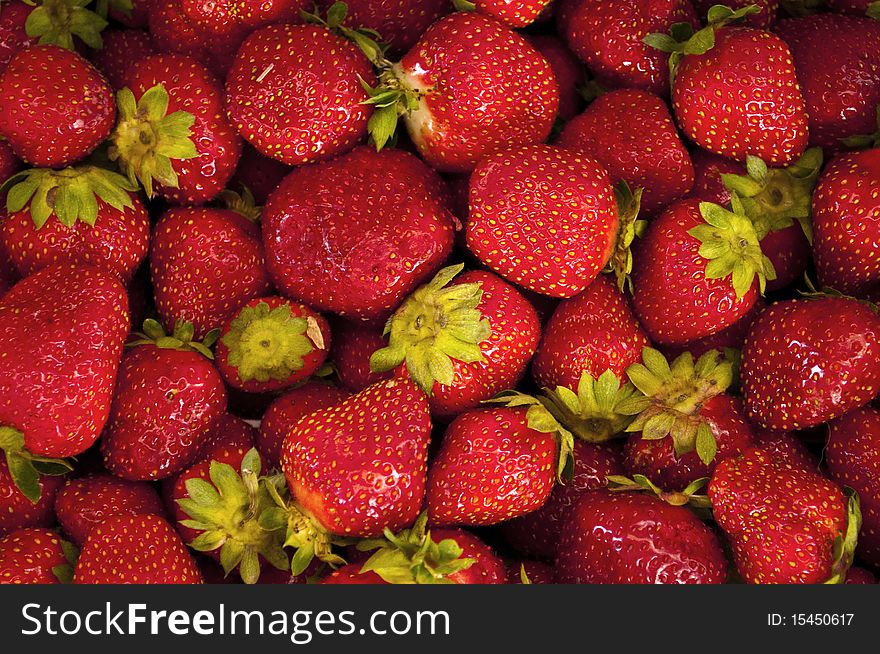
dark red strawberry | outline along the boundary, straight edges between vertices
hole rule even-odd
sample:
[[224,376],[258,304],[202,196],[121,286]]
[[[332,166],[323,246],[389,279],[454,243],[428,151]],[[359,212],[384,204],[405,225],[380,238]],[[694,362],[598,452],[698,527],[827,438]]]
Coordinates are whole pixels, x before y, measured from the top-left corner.
[[790,432],[762,429],[754,429],[753,441],[755,446],[768,452],[771,458],[778,463],[789,467],[815,471],[819,471],[819,463],[815,456],[809,451],[801,438],[794,432]]
[[201,573],[178,535],[167,521],[155,515],[120,515],[109,518],[92,530],[81,552],[74,571],[74,584],[202,584]]
[[91,61],[103,74],[107,78],[113,89],[118,90],[126,85],[126,74],[130,67],[157,53],[154,47],[148,32],[138,29],[112,29],[104,32],[102,36],[103,46],[91,55]]
[[538,35],[526,35],[527,40],[548,62],[556,79],[559,90],[559,101],[558,118],[567,121],[574,117],[579,111],[583,104],[583,99],[578,89],[586,80],[586,74],[583,66],[574,53],[559,39],[553,36],[537,34]]
[[772,458],[771,454],[761,449],[752,449],[743,457],[725,460],[717,467],[708,488],[715,519],[730,541],[739,574],[747,583],[805,583],[842,582],[851,563],[860,522],[857,498],[848,500],[839,488],[816,472],[790,468]]
[[199,337],[214,329],[220,329],[228,317],[245,302],[268,293],[270,284],[266,270],[260,228],[239,213],[219,208],[175,208],[167,211],[154,227],[150,253],[150,267],[157,310],[166,329],[171,329],[180,319],[192,322]]
[[11,147],[7,141],[0,139],[0,180],[5,181],[11,177],[12,175],[23,167],[22,163],[15,155]]
[[21,50],[36,45],[55,45],[69,50],[80,49],[83,44],[95,49],[101,48],[102,44],[101,32],[108,24],[106,20],[88,8],[89,4],[76,0],[50,0],[46,2],[22,2],[18,0],[11,0],[4,3],[0,24],[0,72],[5,68],[12,56]]
[[[667,358],[671,360],[686,352],[690,353],[693,357],[698,358],[711,350],[715,350],[721,353],[734,364],[734,385],[736,385],[738,361],[738,355],[742,348],[750,326],[767,305],[762,298],[758,298],[751,310],[731,326],[713,334],[688,343],[662,347],[660,349]],[[735,351],[734,358],[731,351]]]
[[726,206],[730,203],[731,197],[730,191],[724,184],[721,174],[745,175],[746,171],[744,164],[710,152],[698,147],[693,147],[689,153],[695,170],[695,181],[691,195],[704,201]]
[[216,452],[230,448],[241,448],[247,451],[255,444],[258,436],[259,430],[251,424],[243,419],[227,412],[214,421],[203,441],[196,457],[197,461],[216,458]]
[[226,394],[222,380],[210,361],[210,339],[206,339],[207,344],[194,341],[192,324],[180,323],[168,337],[156,321],[149,320],[144,322],[144,332],[123,358],[118,375],[110,418],[101,442],[101,449],[107,469],[117,476],[132,480],[160,479],[172,475],[193,462],[212,425],[226,410]]
[[152,43],[158,52],[184,55],[192,58],[219,76],[225,76],[231,65],[237,48],[215,49],[208,44],[202,34],[193,24],[185,14],[180,0],[150,0],[151,5],[148,15],[148,24]]
[[692,3],[698,14],[703,17],[707,15],[712,6],[718,4],[722,4],[735,10],[754,5],[761,10],[745,17],[743,23],[748,26],[763,29],[769,29],[776,21],[780,3],[779,0],[725,0],[724,4],[714,0],[692,0]]
[[115,3],[109,3],[109,17],[127,27],[134,28],[146,28],[148,24],[148,18],[156,3],[155,0],[130,0],[131,9],[125,7],[125,2],[118,3],[118,6],[114,6]]
[[549,0],[475,0],[475,10],[479,13],[496,19],[514,28],[521,28],[533,23],[549,4]]
[[242,152],[237,168],[229,185],[232,189],[246,188],[251,192],[257,204],[264,205],[268,197],[277,187],[285,176],[290,172],[291,168],[279,161],[261,154],[250,143],[245,143]]
[[75,545],[82,546],[92,529],[109,517],[120,515],[153,514],[164,517],[164,508],[158,494],[152,486],[144,482],[135,482],[123,480],[107,474],[94,474],[69,480],[56,496],[55,503],[55,511],[62,529]]
[[18,51],[36,44],[39,38],[27,36],[25,25],[27,19],[33,8],[22,0],[13,0],[3,5],[3,10],[0,14],[0,73],[6,67],[11,59]]
[[384,580],[378,574],[372,571],[362,572],[362,564],[348,564],[339,568],[320,580],[319,584],[346,585],[357,585],[390,584]]
[[846,578],[844,582],[846,584],[877,584],[878,582],[877,578],[869,571],[863,568],[853,566],[848,570]]
[[613,182],[625,180],[631,188],[644,188],[640,206],[649,215],[688,193],[694,184],[694,170],[688,153],[681,141],[665,103],[661,98],[649,92],[635,89],[621,89],[601,95],[581,114],[569,122],[563,130],[557,142],[560,147],[576,151],[596,159],[607,169]]
[[339,321],[334,325],[331,358],[334,369],[342,386],[352,392],[358,392],[372,384],[392,376],[393,372],[377,373],[373,372],[370,367],[370,356],[385,345],[382,329],[345,321]]
[[556,578],[561,583],[636,584],[718,584],[726,582],[727,566],[721,545],[714,533],[687,508],[668,504],[654,495],[636,492],[615,492],[602,489],[584,493],[572,508],[562,529],[555,565]]
[[278,290],[321,311],[329,311],[354,319],[385,319],[407,294],[437,270],[449,254],[452,246],[454,220],[439,190],[441,183],[437,176],[413,155],[399,150],[377,151],[364,147],[331,161],[293,170],[270,197],[263,211],[263,234],[269,272]]
[[490,272],[472,271],[454,279],[464,266],[460,265],[443,268],[433,280],[413,293],[388,321],[385,331],[389,338],[388,346],[376,351],[371,358],[371,368],[376,371],[395,369],[398,376],[412,378],[429,397],[432,414],[437,417],[452,417],[507,389],[515,387],[534,352],[540,333],[538,318],[533,308],[517,290]]
[[[15,531],[0,539],[0,584],[55,584],[62,583],[62,578],[69,579],[70,567],[61,538],[52,530],[37,528],[27,528]],[[67,545],[68,553],[74,551]]]
[[880,318],[871,307],[851,298],[831,297],[782,301],[773,304],[763,311],[751,327],[742,352],[741,375],[744,403],[748,417],[762,427],[780,430],[802,429],[823,423],[869,402],[880,388]]
[[52,45],[30,47],[17,53],[0,76],[0,136],[7,139],[18,157],[35,166],[58,167],[73,163],[87,155],[111,133],[116,116],[111,86],[99,71],[77,53]]
[[55,522],[54,504],[57,492],[64,484],[64,478],[60,476],[44,475],[39,478],[38,485],[39,500],[34,501],[25,495],[18,487],[10,472],[5,457],[0,457],[0,536],[22,528],[33,527],[51,527]]
[[555,572],[552,566],[539,561],[515,559],[510,559],[506,563],[508,573],[507,578],[507,584],[555,584]]
[[867,15],[874,18],[880,17],[880,7],[875,0],[827,0],[826,3],[833,11],[858,15]]

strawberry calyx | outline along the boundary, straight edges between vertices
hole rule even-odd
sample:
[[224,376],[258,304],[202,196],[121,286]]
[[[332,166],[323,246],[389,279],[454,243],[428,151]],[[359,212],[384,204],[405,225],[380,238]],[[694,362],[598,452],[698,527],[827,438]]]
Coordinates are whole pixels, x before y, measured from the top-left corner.
[[30,0],[23,0],[28,4],[35,7],[29,14],[25,23],[25,31],[28,37],[37,38],[40,45],[52,44],[71,50],[75,50],[74,37],[78,38],[91,48],[99,50],[102,46],[101,31],[107,27],[108,23],[105,18],[86,8],[92,0],[41,0],[39,4]]
[[191,136],[191,129],[196,119],[191,113],[181,110],[168,114],[169,95],[161,83],[147,90],[137,102],[133,93],[128,87],[117,92],[117,101],[119,117],[117,125],[110,138],[108,157],[117,163],[132,184],[139,181],[149,198],[154,196],[153,182],[170,187],[178,188],[178,176],[172,165],[172,159],[192,159],[199,155]]
[[31,453],[25,447],[25,441],[23,433],[14,427],[6,425],[0,425],[0,448],[4,453],[8,469],[13,482],[22,494],[35,505],[41,497],[40,475],[58,476],[63,475],[73,470],[73,466],[65,459],[46,457]]
[[177,500],[178,505],[190,518],[180,522],[184,526],[202,532],[188,544],[192,548],[201,552],[220,550],[220,561],[226,575],[237,567],[244,583],[255,584],[260,577],[260,557],[279,570],[288,570],[289,560],[282,546],[285,534],[281,527],[260,519],[264,512],[275,507],[275,502],[268,489],[271,479],[260,476],[261,462],[257,451],[252,448],[245,454],[238,472],[228,464],[211,460],[209,471],[210,482],[200,478],[192,478],[185,481],[188,497]]
[[862,523],[862,519],[859,496],[854,489],[845,486],[844,491],[847,498],[847,525],[845,533],[838,535],[835,539],[833,549],[832,576],[823,583],[827,584],[840,584],[844,583],[847,573],[853,562],[859,533]]
[[261,217],[262,207],[258,206],[251,190],[242,183],[240,193],[230,189],[225,189],[221,191],[218,197],[219,202],[222,207],[243,216],[254,223],[258,223]]
[[79,549],[69,541],[60,538],[60,545],[63,554],[67,562],[52,567],[51,571],[58,581],[62,584],[73,584],[74,570],[79,557]]
[[387,321],[382,335],[389,337],[389,345],[373,353],[369,360],[372,372],[386,372],[405,362],[410,376],[417,385],[430,396],[435,382],[449,387],[454,381],[453,359],[468,364],[485,360],[480,345],[491,334],[491,326],[478,309],[483,293],[480,283],[448,285],[464,268],[463,264],[442,268],[432,280],[415,291]]
[[639,218],[640,204],[644,188],[638,188],[633,192],[625,181],[621,180],[614,188],[620,227],[616,244],[609,260],[603,272],[615,275],[618,288],[622,293],[626,287],[632,292],[632,282],[630,278],[633,264],[633,258],[631,247],[636,237],[642,237],[647,229],[648,221]]
[[880,20],[880,1],[870,2],[866,11],[866,16],[873,19]]
[[636,474],[631,478],[620,475],[610,475],[606,477],[608,490],[615,492],[648,491],[672,506],[689,506],[696,509],[711,509],[711,502],[706,494],[699,492],[710,482],[708,477],[699,478],[680,491],[665,491],[657,486],[645,476],[640,474]]
[[212,330],[200,341],[194,340],[194,328],[191,322],[178,320],[171,335],[167,335],[159,322],[153,319],[145,319],[143,326],[143,331],[134,333],[138,338],[127,343],[125,347],[133,347],[150,344],[163,349],[173,349],[181,351],[195,351],[213,361],[214,356],[211,348],[218,339],[220,330],[216,329]]
[[729,276],[737,298],[741,298],[749,291],[757,276],[760,293],[764,294],[767,281],[776,279],[776,273],[772,263],[762,252],[758,233],[751,219],[746,215],[742,202],[736,193],[731,194],[731,211],[711,202],[700,202],[699,209],[705,222],[688,230],[688,234],[700,242],[699,255],[707,260],[705,275],[707,279],[723,279]]
[[[872,134],[855,135],[841,139],[841,142],[848,147],[859,149],[874,148],[880,147],[880,106],[879,104],[876,111],[877,121],[877,131]],[[876,15],[873,17],[880,21],[880,2],[875,3]]]
[[59,170],[45,169],[31,169],[19,172],[8,179],[0,188],[0,194],[6,192],[6,209],[11,213],[17,212],[28,206],[33,223],[37,229],[42,228],[53,213],[64,226],[73,227],[77,220],[94,227],[98,213],[98,199],[120,212],[134,206],[130,194],[139,188],[120,174],[94,166],[89,165],[80,167],[70,167]]
[[362,540],[356,546],[359,551],[377,550],[362,566],[361,573],[373,572],[378,575],[385,581],[392,584],[449,584],[454,582],[449,579],[450,575],[468,569],[476,562],[471,558],[462,558],[463,550],[454,539],[445,539],[438,542],[433,540],[427,526],[427,512],[422,512],[412,527],[395,534],[386,527],[383,538]]
[[266,382],[270,380],[285,381],[303,367],[305,357],[315,349],[325,347],[320,327],[314,318],[291,315],[291,306],[286,302],[273,308],[263,301],[243,307],[231,322],[228,332],[220,340],[229,349],[228,362],[236,371],[242,381]]
[[719,351],[709,350],[695,362],[692,355],[685,351],[670,364],[660,351],[647,347],[642,350],[643,363],[632,364],[626,371],[629,380],[645,397],[633,402],[635,408],[642,407],[635,418],[626,428],[626,432],[641,432],[643,439],[656,440],[671,436],[676,457],[695,450],[701,461],[708,466],[717,452],[717,443],[710,427],[701,416],[700,411],[705,402],[726,390],[731,384],[733,375],[732,364]]

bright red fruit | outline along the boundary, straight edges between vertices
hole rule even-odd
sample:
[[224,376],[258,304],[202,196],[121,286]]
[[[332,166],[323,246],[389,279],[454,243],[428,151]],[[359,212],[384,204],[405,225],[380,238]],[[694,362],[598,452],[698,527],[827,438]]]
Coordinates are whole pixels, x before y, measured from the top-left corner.
[[4,4],[2,15],[0,15],[0,73],[18,51],[36,44],[38,40],[36,37],[28,37],[25,28],[26,21],[33,8],[21,0],[13,0]]
[[15,531],[0,539],[0,584],[56,584],[62,582],[54,571],[61,566],[67,566],[68,562],[59,537],[56,533],[47,529],[29,528]]
[[118,90],[124,87],[126,83],[126,73],[131,66],[156,53],[149,33],[139,29],[108,29],[102,33],[102,47],[91,55],[91,61],[107,79],[114,90]]
[[558,118],[567,121],[575,116],[583,104],[583,99],[579,91],[579,86],[585,82],[586,73],[582,64],[572,51],[559,39],[553,36],[537,34],[539,35],[526,35],[527,40],[548,62],[556,79],[559,90],[559,103]]
[[521,28],[533,23],[549,4],[549,0],[476,0],[475,4],[477,12],[494,18],[514,28]]
[[754,429],[754,442],[755,446],[768,452],[771,458],[778,463],[789,467],[815,471],[819,471],[819,463],[815,456],[809,451],[804,443],[795,432],[789,432],[761,429]]
[[385,345],[382,329],[345,321],[340,321],[334,325],[331,357],[333,365],[341,385],[352,392],[358,392],[372,384],[392,376],[393,372],[377,373],[370,369],[370,356]]
[[175,53],[190,57],[219,76],[224,76],[231,65],[236,48],[229,48],[225,43],[219,48],[213,48],[185,14],[180,0],[148,0],[151,4],[148,16],[149,30],[152,42],[157,51],[164,53]]
[[0,536],[22,528],[31,527],[51,527],[55,522],[54,502],[58,491],[64,483],[64,477],[58,476],[42,475],[38,481],[39,499],[35,502],[26,496],[17,486],[10,472],[5,456],[0,459]]

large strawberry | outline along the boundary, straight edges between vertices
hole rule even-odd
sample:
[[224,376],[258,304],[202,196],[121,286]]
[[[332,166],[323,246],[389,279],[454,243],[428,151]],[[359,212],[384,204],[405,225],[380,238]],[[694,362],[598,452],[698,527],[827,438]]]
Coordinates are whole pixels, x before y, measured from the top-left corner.
[[0,462],[0,536],[21,528],[32,527],[49,527],[55,523],[54,504],[58,490],[64,485],[64,477],[57,475],[44,475],[39,478],[37,487],[39,497],[36,501],[31,497],[26,496],[18,487],[15,479],[11,473],[6,457],[1,457]]
[[480,161],[471,176],[467,230],[467,246],[489,268],[518,285],[550,296],[567,297],[580,293],[592,282],[608,261],[617,238],[619,223],[614,195],[608,175],[604,168],[592,158],[545,145],[535,145],[493,154]]
[[847,499],[842,491],[833,483],[815,472],[790,468],[773,459],[770,453],[760,449],[752,449],[740,458],[729,459],[718,465],[708,488],[708,495],[712,503],[715,519],[730,541],[738,571],[744,580],[750,583],[841,583],[851,563],[860,522],[857,497]]
[[775,303],[762,312],[750,328],[742,353],[741,376],[744,402],[748,417],[763,427],[782,430],[801,429],[821,424],[869,402],[880,388],[880,318],[872,307],[852,298],[827,296],[811,299],[788,300]]
[[0,584],[56,584],[69,580],[71,570],[68,555],[73,556],[75,548],[66,543],[54,531],[38,528],[28,528],[15,531],[0,539]]
[[357,319],[384,319],[421,282],[435,272],[452,250],[454,219],[446,206],[440,179],[412,154],[397,150],[378,152],[364,146],[331,161],[293,170],[270,197],[263,211],[263,233],[269,273],[278,290],[315,308]]

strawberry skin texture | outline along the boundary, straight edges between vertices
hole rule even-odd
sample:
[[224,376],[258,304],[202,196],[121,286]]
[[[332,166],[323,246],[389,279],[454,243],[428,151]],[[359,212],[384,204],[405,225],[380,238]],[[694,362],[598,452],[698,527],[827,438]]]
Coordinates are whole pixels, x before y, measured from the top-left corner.
[[842,292],[864,297],[874,294],[880,286],[880,258],[877,254],[880,246],[880,148],[839,156],[833,160],[825,170],[813,195],[813,217],[814,233],[813,254],[820,284]]
[[377,82],[368,59],[350,42],[320,26],[272,25],[250,35],[239,50],[226,80],[226,105],[229,118],[241,135],[260,152],[291,166],[329,158],[349,151],[364,138],[372,107],[362,103],[369,98],[359,82],[359,77],[372,86]]
[[587,372],[595,379],[608,369],[621,379],[627,367],[641,359],[642,349],[649,344],[647,337],[633,314],[625,296],[619,291],[610,277],[602,275],[597,278],[584,292],[560,303],[545,326],[541,342],[532,361],[532,374],[538,386],[554,388],[559,385],[571,389],[576,388],[582,373]]
[[305,0],[223,0],[207,3],[197,0],[179,0],[182,12],[190,22],[208,48],[218,52],[236,50],[249,33],[261,27],[275,23],[301,23],[300,10],[304,9],[308,10],[312,6]]
[[154,515],[122,515],[109,518],[92,530],[80,554],[74,573],[74,584],[202,584],[202,575],[179,536],[165,519]]
[[193,323],[197,337],[202,337],[210,330],[221,327],[230,314],[251,299],[268,293],[270,288],[259,227],[243,216],[230,210],[211,208],[174,208],[165,213],[154,228],[150,252],[150,267],[157,310],[166,329],[170,330],[178,320],[186,320]]
[[185,55],[194,59],[218,76],[225,76],[231,65],[236,51],[235,47],[220,50],[210,47],[203,35],[192,23],[184,12],[180,0],[153,0],[148,17],[148,25],[152,43],[157,51],[163,53]]
[[620,89],[601,95],[582,113],[567,124],[556,143],[561,147],[593,157],[606,168],[613,183],[624,179],[632,189],[644,188],[640,206],[645,213],[651,214],[688,193],[694,185],[694,169],[687,151],[682,143],[665,103],[660,97],[646,91],[635,89]]
[[53,45],[42,45],[21,50],[12,58],[0,78],[0,135],[8,140],[18,157],[35,166],[60,167],[83,158],[108,136],[115,123],[116,109],[112,90],[106,79],[91,64],[76,53]]
[[823,14],[781,21],[774,30],[788,45],[791,50],[809,117],[810,144],[820,146],[831,152],[842,150],[841,138],[872,133],[876,130],[876,109],[880,101],[880,22],[864,17]]
[[0,140],[0,179],[6,180],[16,172],[22,168],[22,162],[15,155],[11,147],[8,142],[4,140]]
[[439,528],[431,530],[431,538],[437,542],[448,539],[454,540],[462,550],[461,559],[473,559],[474,563],[468,568],[449,575],[447,579],[457,584],[505,584],[507,575],[504,563],[487,544],[474,535],[462,529]]
[[0,74],[5,69],[9,62],[16,53],[37,43],[38,37],[28,37],[25,28],[27,17],[34,8],[19,0],[13,0],[4,4],[2,15],[0,15]]
[[782,430],[801,429],[821,424],[869,402],[880,390],[880,318],[865,304],[849,298],[825,297],[820,299],[779,301],[767,308],[752,325],[743,348],[741,368],[741,381],[745,407],[748,418],[762,427]]
[[126,353],[120,366],[110,419],[102,440],[101,449],[107,469],[117,476],[132,480],[160,479],[171,475],[192,463],[213,422],[224,413],[226,405],[226,392],[221,379],[209,360],[195,352],[161,348],[149,344],[138,346]]
[[848,570],[846,578],[844,582],[846,584],[877,584],[878,582],[877,578],[870,571],[854,566]]
[[746,175],[745,166],[741,163],[696,147],[690,151],[690,157],[694,167],[695,175],[695,182],[691,192],[692,196],[704,201],[715,203],[726,207],[730,202],[731,194],[722,181],[721,174]]
[[880,569],[880,411],[870,406],[850,412],[830,423],[827,446],[824,452],[831,478],[840,485],[853,488],[859,495],[861,505],[862,523],[857,549],[857,553],[861,560],[875,569]]
[[739,572],[747,583],[821,583],[831,576],[833,540],[846,530],[846,502],[843,492],[830,481],[814,472],[789,468],[774,460],[771,454],[763,450],[753,449],[740,458],[726,460],[719,464],[707,490],[713,506],[715,519],[730,540]]
[[558,109],[559,93],[557,82],[548,62],[521,36],[494,19],[473,13],[456,12],[434,23],[396,67],[396,72],[406,86],[425,94],[420,100],[420,107],[407,118],[407,130],[423,158],[436,170],[446,172],[468,172],[486,155],[509,148],[512,144],[527,145],[543,142],[549,134]]
[[547,499],[554,485],[557,446],[554,434],[538,432],[528,427],[525,409],[494,408],[470,411],[459,415],[447,428],[439,451],[430,466],[426,500],[430,525],[491,525],[529,513],[541,507]]
[[549,3],[549,0],[475,0],[476,11],[480,13],[494,18],[514,28],[522,28],[534,22]]
[[11,533],[0,539],[0,584],[56,584],[61,583],[52,571],[53,567],[67,564],[59,536],[51,530],[38,528],[26,528]]
[[0,537],[18,529],[30,527],[51,527],[55,522],[54,504],[57,492],[64,484],[64,477],[44,475],[39,478],[40,490],[40,496],[37,503],[32,503],[16,486],[9,472],[6,457],[1,457],[0,462]]
[[214,458],[217,452],[225,448],[242,448],[247,450],[254,446],[259,431],[243,419],[227,412],[223,414],[216,420],[212,424],[201,444],[195,459],[197,461]]
[[[744,161],[747,155],[757,156],[771,166],[781,166],[793,162],[804,153],[808,142],[808,124],[805,103],[800,91],[790,50],[783,40],[769,32],[743,27],[724,27],[715,32],[715,46],[703,55],[686,55],[681,61],[672,91],[672,104],[679,126],[688,137],[706,150],[734,159]],[[757,107],[755,98],[762,99]]]
[[689,343],[662,347],[661,350],[670,362],[687,351],[696,359],[712,349],[723,353],[726,348],[741,350],[750,327],[757,317],[767,306],[763,299],[759,297],[749,312],[732,325],[716,333]]
[[102,32],[102,48],[93,52],[90,60],[107,79],[114,90],[118,90],[125,86],[126,74],[129,67],[157,53],[148,32],[140,29],[109,29]]
[[666,56],[643,43],[642,39],[650,33],[667,32],[672,24],[685,22],[697,27],[699,22],[690,2],[684,0],[566,0],[558,16],[558,25],[570,48],[581,58],[603,86],[614,88],[623,87],[640,88],[661,95],[668,95],[669,75]]
[[334,406],[312,413],[295,424],[282,445],[281,464],[291,492],[300,504],[330,533],[359,537],[372,537],[381,534],[386,527],[394,531],[410,525],[419,513],[425,493],[427,449],[430,437],[431,423],[425,394],[413,383],[405,380],[390,380],[378,383]]
[[276,287],[285,295],[318,309],[361,320],[385,319],[403,298],[438,269],[452,250],[454,220],[438,190],[440,181],[417,157],[399,150],[382,150],[363,147],[331,161],[295,169],[271,195],[263,211],[263,235],[269,272]]
[[801,439],[793,432],[788,432],[754,428],[754,442],[755,446],[768,452],[771,459],[782,465],[793,468],[797,468],[815,472],[819,471],[819,464],[816,458],[806,447]]
[[655,496],[639,492],[614,493],[601,489],[585,493],[571,509],[559,542],[555,566],[558,583],[627,584],[724,584],[727,574],[727,566],[720,543],[714,533],[686,508],[670,505]]
[[270,193],[275,190],[285,176],[290,172],[291,168],[279,161],[261,154],[249,143],[245,142],[237,168],[229,185],[231,189],[239,189],[243,186],[250,190],[258,206],[264,205]]
[[869,7],[875,0],[827,0],[826,4],[832,11],[837,12],[860,15],[865,15]]
[[22,432],[28,452],[51,457],[67,457],[82,453],[94,443],[106,423],[124,340],[129,328],[128,303],[124,288],[111,275],[90,266],[58,264],[43,269],[19,283],[0,299],[0,425],[8,425]]
[[385,346],[381,328],[373,328],[369,326],[345,321],[340,321],[334,325],[331,359],[341,385],[351,392],[358,392],[372,384],[392,376],[394,372],[376,373],[371,371],[369,360],[373,352]]
[[558,297],[569,297],[583,291],[596,277],[608,261],[617,238],[619,224],[613,190],[607,172],[598,162],[588,156],[545,145],[536,145],[489,155],[477,165],[470,180],[467,246],[487,266],[510,281],[536,292]]
[[569,120],[577,114],[583,102],[577,87],[585,80],[585,69],[574,53],[559,39],[553,36],[545,35],[526,35],[527,40],[548,62],[556,79],[559,90],[559,100],[558,119]]

